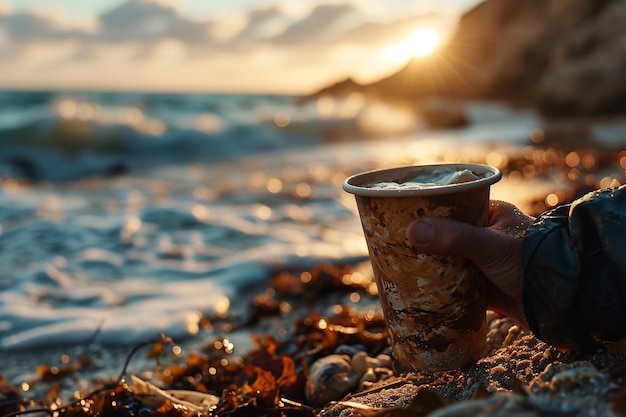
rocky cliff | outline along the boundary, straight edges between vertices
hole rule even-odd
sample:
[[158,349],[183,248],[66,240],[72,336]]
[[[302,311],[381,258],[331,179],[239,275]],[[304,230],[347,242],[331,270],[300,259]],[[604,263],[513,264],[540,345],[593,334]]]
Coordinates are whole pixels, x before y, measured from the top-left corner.
[[502,99],[535,106],[547,115],[561,116],[621,114],[626,113],[626,0],[486,0],[461,17],[456,31],[447,44],[426,58],[414,58],[395,74],[370,84],[360,85],[350,80],[322,90],[328,92],[356,90],[386,98],[417,99],[432,96],[479,99]]

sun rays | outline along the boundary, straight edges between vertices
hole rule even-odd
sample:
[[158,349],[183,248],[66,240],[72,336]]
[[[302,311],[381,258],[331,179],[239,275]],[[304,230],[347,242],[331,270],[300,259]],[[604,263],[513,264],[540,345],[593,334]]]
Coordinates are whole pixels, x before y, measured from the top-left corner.
[[438,33],[431,29],[427,29],[420,29],[414,32],[405,44],[406,53],[411,56],[415,56],[419,57],[428,55],[432,52],[439,46],[440,40]]

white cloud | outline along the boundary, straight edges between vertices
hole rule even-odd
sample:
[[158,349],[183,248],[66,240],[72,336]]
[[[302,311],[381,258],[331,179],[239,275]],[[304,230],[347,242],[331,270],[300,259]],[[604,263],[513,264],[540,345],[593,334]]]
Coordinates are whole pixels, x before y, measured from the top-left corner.
[[4,15],[0,15],[0,28],[6,33],[9,38],[18,43],[33,41],[63,39],[71,38],[81,36],[81,29],[70,27],[55,14],[41,13],[22,13],[13,13]]
[[366,22],[344,33],[336,40],[340,42],[345,42],[372,47],[379,47],[402,41],[408,39],[413,32],[422,27],[433,27],[438,28],[445,24],[441,15],[434,13],[420,15],[407,17],[387,22]]
[[98,38],[105,41],[154,41],[168,38],[175,39],[188,43],[202,43],[210,40],[212,22],[201,22],[188,19],[182,16],[175,5],[168,3],[143,0],[128,0],[117,7],[99,16],[101,28]]
[[[294,88],[302,92],[312,91],[322,83],[331,82],[348,75],[370,78],[385,72],[386,61],[374,62],[380,54],[375,49],[407,38],[412,31],[427,23],[439,25],[436,15],[406,16],[379,22],[352,2],[325,4],[311,2],[296,15],[290,10],[271,5],[228,18],[223,15],[198,18],[184,14],[185,4],[178,0],[127,0],[96,16],[76,16],[58,9],[46,13],[15,11],[0,12],[0,64],[5,69],[0,75],[0,86],[44,85],[83,88],[112,88],[221,90],[236,89],[284,91]],[[7,3],[0,0],[0,11]]]
[[281,11],[278,7],[268,7],[270,8],[259,9],[250,11],[246,17],[246,25],[241,31],[234,36],[233,41],[247,40],[250,41],[270,38],[275,36],[284,31],[288,25],[287,20]]
[[285,31],[274,38],[273,41],[280,43],[295,44],[306,44],[312,42],[329,39],[342,32],[348,27],[352,27],[360,16],[356,8],[349,4],[323,4],[312,9],[310,13],[302,19],[289,26]]

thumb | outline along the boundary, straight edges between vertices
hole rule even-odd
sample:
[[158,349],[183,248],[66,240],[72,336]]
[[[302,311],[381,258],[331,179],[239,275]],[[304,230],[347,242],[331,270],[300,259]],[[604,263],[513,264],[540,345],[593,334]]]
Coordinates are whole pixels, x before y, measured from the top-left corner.
[[492,228],[475,226],[449,219],[432,217],[415,220],[408,227],[406,232],[407,238],[415,248],[430,254],[456,254],[470,259],[480,268],[487,279],[509,299],[505,300],[491,300],[492,305],[496,306],[500,305],[500,309],[525,324],[525,317],[523,312],[522,299],[523,278],[521,256],[521,239],[500,232]]
[[500,272],[499,269],[509,267],[511,262],[515,261],[514,252],[519,249],[511,237],[486,227],[480,227],[449,219],[432,217],[415,220],[407,228],[407,238],[414,247],[425,252],[433,254],[454,254],[463,256],[470,259],[487,274]]

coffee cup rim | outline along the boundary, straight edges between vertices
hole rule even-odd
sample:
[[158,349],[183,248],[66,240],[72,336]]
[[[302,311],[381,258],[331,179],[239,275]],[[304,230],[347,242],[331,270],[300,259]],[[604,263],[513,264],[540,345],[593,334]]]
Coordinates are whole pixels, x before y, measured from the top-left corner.
[[[406,197],[440,195],[467,191],[491,185],[499,181],[503,175],[498,168],[489,165],[468,163],[439,163],[437,164],[413,165],[367,171],[350,176],[343,182],[343,191],[356,195],[374,197]],[[472,181],[460,183],[426,187],[421,189],[374,189],[365,185],[383,181],[395,181],[408,175],[413,172],[432,170],[437,168],[455,168],[459,170],[469,169],[479,176],[487,174],[491,175]]]

